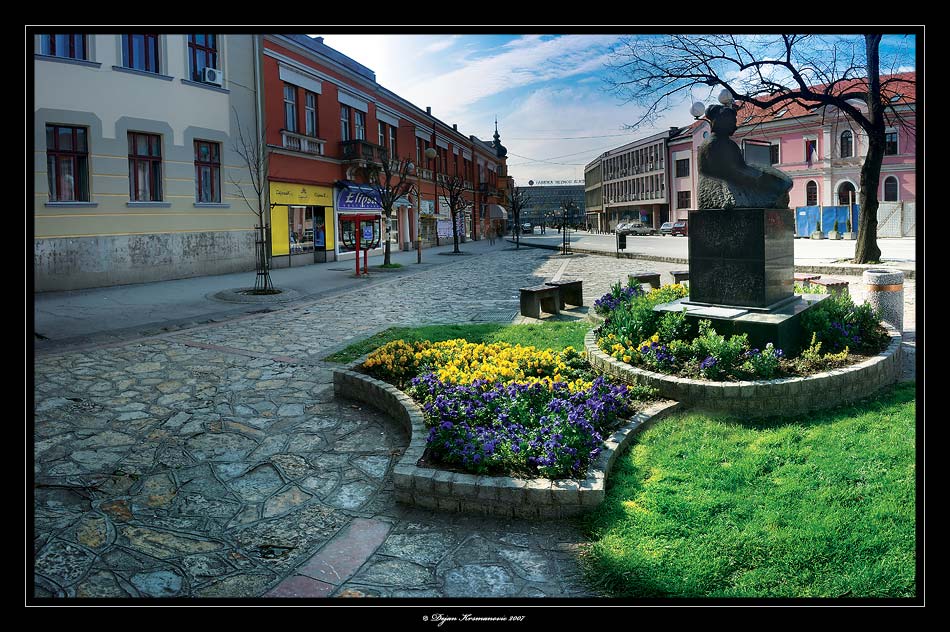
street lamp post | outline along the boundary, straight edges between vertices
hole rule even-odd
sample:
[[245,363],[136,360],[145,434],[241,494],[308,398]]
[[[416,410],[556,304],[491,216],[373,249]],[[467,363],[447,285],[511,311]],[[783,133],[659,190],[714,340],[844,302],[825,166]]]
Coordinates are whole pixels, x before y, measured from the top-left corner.
[[417,264],[421,264],[421,226],[420,222],[421,218],[421,187],[419,170],[417,166],[410,162],[408,166],[409,170],[414,172],[416,176],[416,220],[415,224],[417,235]]
[[[421,229],[421,224],[417,224],[418,252],[417,257],[419,262],[421,263]],[[436,158],[437,152],[434,147],[430,147],[425,150],[424,154],[425,158],[430,160]],[[438,228],[436,228],[436,232],[437,244],[438,242]],[[417,171],[417,184],[419,184],[418,175]],[[438,195],[437,186],[436,188],[436,195]],[[421,184],[420,186],[420,195],[421,193]],[[421,221],[421,216],[418,220]]]

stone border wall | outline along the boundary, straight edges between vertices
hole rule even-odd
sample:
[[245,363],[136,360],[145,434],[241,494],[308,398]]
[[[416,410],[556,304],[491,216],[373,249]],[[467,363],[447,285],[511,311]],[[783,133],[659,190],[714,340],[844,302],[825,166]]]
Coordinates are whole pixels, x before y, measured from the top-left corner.
[[694,406],[713,410],[764,417],[798,414],[848,403],[870,396],[883,387],[896,382],[901,374],[902,337],[896,330],[884,323],[891,340],[887,348],[877,355],[857,364],[808,376],[772,380],[729,382],[717,382],[682,378],[641,369],[619,361],[609,356],[597,346],[595,333],[591,330],[584,339],[589,362],[600,372],[628,384],[641,384],[658,389],[660,396]]
[[412,506],[481,515],[542,519],[576,515],[594,508],[604,500],[606,478],[618,455],[643,425],[663,417],[678,409],[678,402],[659,402],[636,414],[628,424],[605,439],[604,448],[592,464],[587,477],[582,480],[525,479],[503,476],[486,476],[453,472],[416,466],[425,451],[427,434],[421,409],[410,397],[390,384],[350,369],[336,369],[334,373],[334,391],[337,396],[347,397],[369,404],[402,423],[410,436],[409,446],[395,467],[393,477],[397,501]]

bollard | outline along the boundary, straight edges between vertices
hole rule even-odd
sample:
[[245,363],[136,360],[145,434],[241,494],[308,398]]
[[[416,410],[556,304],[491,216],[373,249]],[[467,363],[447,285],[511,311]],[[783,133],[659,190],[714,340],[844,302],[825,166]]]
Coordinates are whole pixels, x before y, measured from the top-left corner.
[[863,280],[867,288],[867,301],[881,314],[881,318],[895,327],[898,331],[902,333],[904,302],[903,289],[904,275],[902,271],[894,269],[877,268],[864,271]]

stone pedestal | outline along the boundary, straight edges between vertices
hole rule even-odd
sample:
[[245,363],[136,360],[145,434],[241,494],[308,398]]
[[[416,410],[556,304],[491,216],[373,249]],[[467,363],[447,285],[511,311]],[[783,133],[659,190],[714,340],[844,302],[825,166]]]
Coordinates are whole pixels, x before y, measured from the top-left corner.
[[794,216],[792,209],[702,209],[689,211],[689,258],[690,290],[689,303],[701,305],[732,306],[755,310],[775,309],[794,297]]
[[710,320],[716,332],[728,338],[733,335],[747,334],[752,348],[762,349],[769,342],[790,356],[798,353],[809,341],[803,339],[800,320],[803,313],[829,297],[825,294],[808,294],[794,297],[789,301],[784,301],[780,307],[766,311],[760,310],[752,311],[740,308],[705,306],[693,304],[687,298],[656,306],[654,310],[665,312],[681,312],[685,310],[687,318],[691,320]]

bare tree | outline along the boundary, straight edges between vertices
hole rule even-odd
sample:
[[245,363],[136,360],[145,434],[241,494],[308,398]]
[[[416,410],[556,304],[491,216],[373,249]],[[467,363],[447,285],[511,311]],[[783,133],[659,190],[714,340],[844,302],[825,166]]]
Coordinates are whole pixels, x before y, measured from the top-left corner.
[[239,116],[235,108],[234,112],[238,136],[234,143],[234,150],[247,170],[253,195],[245,191],[246,183],[239,182],[231,172],[229,179],[247,206],[257,216],[255,257],[256,277],[254,293],[263,294],[277,293],[270,277],[266,245],[266,224],[268,207],[267,198],[267,191],[269,159],[266,142],[266,130],[261,130],[259,137],[246,132],[241,124]]
[[748,104],[751,111],[740,111],[740,117],[766,112],[772,113],[783,104],[795,103],[811,110],[825,109],[823,113],[840,113],[857,124],[867,134],[868,150],[860,173],[860,218],[854,260],[857,264],[876,261],[881,257],[877,241],[878,188],[886,143],[885,136],[888,123],[901,125],[913,131],[906,114],[915,110],[904,97],[914,89],[914,80],[900,74],[881,75],[880,54],[881,34],[867,34],[859,37],[827,37],[812,35],[749,36],[723,35],[685,35],[651,36],[626,39],[609,62],[611,89],[629,101],[646,107],[645,112],[630,128],[657,120],[662,113],[676,105],[696,88],[712,91],[718,86],[727,89],[737,104]]
[[436,177],[439,188],[442,192],[444,197],[448,200],[452,219],[454,246],[453,253],[460,254],[459,245],[458,216],[473,204],[472,200],[465,195],[473,190],[465,181],[463,176],[440,173]]
[[[390,158],[387,150],[381,150],[380,155],[381,164],[372,164],[366,168],[366,176],[368,185],[376,191],[389,226],[393,213],[393,207],[398,200],[414,190],[414,185],[409,178],[410,168],[412,164],[410,160],[398,158]],[[391,256],[390,239],[386,238],[384,254],[384,266],[391,266]]]
[[531,199],[524,187],[511,187],[509,191],[508,201],[514,222],[516,249],[520,249],[521,219],[521,212],[531,203]]

